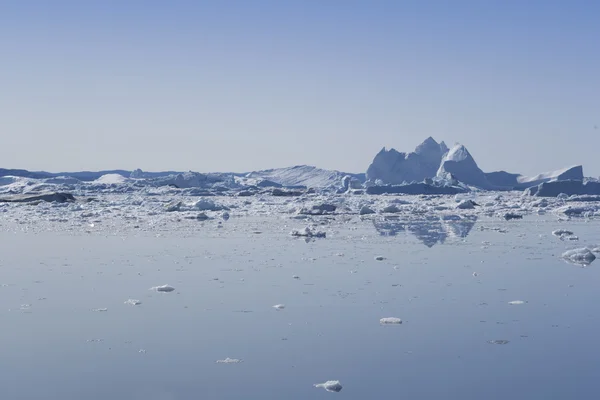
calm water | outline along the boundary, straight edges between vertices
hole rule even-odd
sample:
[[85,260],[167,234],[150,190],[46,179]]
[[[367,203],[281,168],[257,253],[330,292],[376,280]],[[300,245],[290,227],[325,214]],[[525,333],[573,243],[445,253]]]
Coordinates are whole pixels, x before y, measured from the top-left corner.
[[[199,225],[196,232],[122,233],[114,235],[102,230],[79,234],[60,232],[31,233],[8,231],[0,234],[0,320],[3,326],[0,383],[3,399],[313,399],[325,398],[490,399],[564,399],[597,397],[600,351],[596,347],[600,321],[599,260],[584,268],[567,264],[558,257],[566,249],[600,244],[599,222],[570,221],[560,222],[546,216],[508,222],[483,218],[470,221],[392,220],[337,222],[322,227],[329,237],[310,242],[289,237],[289,231],[303,224],[274,217],[259,219],[231,219],[219,230],[212,224]],[[572,229],[580,238],[580,242],[563,242],[550,234],[556,228]],[[329,380],[340,380],[344,389],[336,395],[311,386]],[[405,322],[398,326],[379,326],[381,317],[399,317]],[[171,293],[156,293],[148,288],[168,283],[177,289]],[[239,364],[216,364],[227,356],[244,360]],[[129,298],[143,301],[138,307],[123,304]],[[489,340],[509,340],[505,345],[488,344]],[[271,307],[282,302],[287,307],[279,312]],[[513,300],[527,301],[522,305],[508,305]]]

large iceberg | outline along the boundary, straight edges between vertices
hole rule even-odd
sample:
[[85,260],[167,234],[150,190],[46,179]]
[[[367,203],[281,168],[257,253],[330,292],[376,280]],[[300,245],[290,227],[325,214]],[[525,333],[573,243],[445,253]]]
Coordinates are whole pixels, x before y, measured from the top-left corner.
[[394,185],[413,182],[420,182],[428,178],[434,178],[444,155],[448,150],[444,142],[438,143],[432,137],[428,137],[424,142],[417,146],[414,152],[407,153],[399,152],[392,148],[388,150],[384,148],[377,154],[366,172],[366,179],[370,181],[380,181],[386,184],[390,184]]

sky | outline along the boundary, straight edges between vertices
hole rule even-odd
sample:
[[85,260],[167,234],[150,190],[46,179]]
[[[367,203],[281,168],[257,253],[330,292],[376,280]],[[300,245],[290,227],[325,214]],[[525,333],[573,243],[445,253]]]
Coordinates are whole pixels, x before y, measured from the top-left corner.
[[505,170],[529,175],[581,163],[587,176],[600,176],[600,22],[600,1],[538,1],[285,0],[194,1],[114,0],[5,0],[0,3],[0,167],[56,171],[118,169],[220,171],[244,171],[304,164],[350,172],[365,172],[374,155],[384,146],[408,152],[430,135],[440,142],[465,144],[483,171]]

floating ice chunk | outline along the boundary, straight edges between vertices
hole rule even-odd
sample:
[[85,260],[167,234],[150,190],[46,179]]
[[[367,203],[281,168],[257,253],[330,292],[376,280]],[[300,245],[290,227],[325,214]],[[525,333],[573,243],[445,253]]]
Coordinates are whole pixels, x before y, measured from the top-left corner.
[[521,305],[526,303],[525,301],[519,300],[516,300],[508,302],[509,305]]
[[479,205],[472,200],[463,200],[455,207],[458,209],[474,209],[474,208]]
[[201,221],[205,221],[211,219],[206,213],[202,212],[195,217],[196,220]]
[[505,212],[504,216],[503,216],[505,220],[522,219],[523,217],[522,215],[510,212],[506,213]]
[[342,390],[342,386],[339,380],[333,380],[331,381],[327,381],[323,383],[315,384],[314,383],[314,387],[318,388],[322,388],[329,392],[339,392]]
[[293,275],[292,278],[295,279],[299,279],[301,278],[297,275]]
[[565,236],[573,235],[574,233],[571,231],[570,231],[563,229],[557,229],[559,230],[554,230],[552,233],[553,235],[558,237]]
[[559,229],[552,232],[553,235],[560,238],[562,240],[579,240],[578,236],[574,236],[574,232],[563,229]]
[[216,204],[214,201],[206,199],[202,199],[194,203],[193,207],[198,210],[201,211],[218,211],[225,210],[228,208],[221,205]]
[[235,364],[243,362],[244,361],[240,359],[236,359],[227,357],[227,358],[221,360],[217,360],[216,363],[225,364]]
[[92,311],[97,312],[106,312],[109,310],[106,308],[95,308],[97,309],[93,309]]
[[373,258],[377,261],[381,261],[385,260],[385,257],[381,256],[377,256]]
[[596,247],[590,251],[594,252],[592,253],[600,253],[600,247]]
[[401,209],[395,205],[393,204],[387,206],[381,211],[384,213],[397,213],[401,212]]
[[165,285],[153,287],[149,289],[152,290],[159,292],[171,292],[175,290],[175,288],[169,285],[165,284]]
[[309,208],[302,208],[299,210],[299,214],[308,215],[323,215],[332,213],[336,211],[337,207],[336,205],[325,203],[316,204]]
[[326,233],[321,231],[317,231],[310,228],[311,227],[306,227],[306,228],[299,230],[294,230],[290,233],[292,236],[299,237],[309,237],[324,238],[326,237]]
[[129,305],[135,306],[138,305],[142,304],[140,300],[133,299],[129,299],[125,301],[124,304]]
[[488,342],[489,344],[500,345],[504,345],[509,343],[509,341],[507,340],[489,340]]
[[285,305],[283,304],[276,304],[278,305],[274,305],[273,308],[279,311],[279,310],[283,310],[285,307]]
[[562,254],[562,258],[569,262],[573,264],[585,266],[589,265],[592,262],[597,258],[588,248],[579,248],[577,249],[573,249],[567,251]]
[[380,324],[386,325],[395,324],[402,324],[402,320],[400,318],[394,317],[388,317],[384,318],[381,318],[380,320]]
[[367,206],[362,206],[359,212],[359,215],[364,215],[375,214],[375,211],[370,208]]

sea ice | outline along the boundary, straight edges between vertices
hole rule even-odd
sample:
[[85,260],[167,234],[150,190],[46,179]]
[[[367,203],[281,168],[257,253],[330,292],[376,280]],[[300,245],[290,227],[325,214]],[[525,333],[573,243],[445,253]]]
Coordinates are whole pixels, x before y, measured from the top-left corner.
[[275,309],[279,311],[280,310],[281,310],[285,309],[285,305],[283,304],[278,304],[273,306],[271,306]]
[[569,262],[573,264],[579,265],[586,266],[593,262],[596,258],[592,251],[587,248],[577,248],[579,249],[574,249],[566,251],[562,254],[562,258]]
[[129,299],[125,301],[124,304],[128,305],[132,305],[133,306],[142,304],[140,300],[133,299]]
[[159,292],[171,292],[175,290],[175,288],[169,285],[165,284],[165,285],[153,287],[149,289],[152,290]]
[[323,383],[315,384],[314,383],[314,387],[318,388],[322,388],[329,392],[339,392],[342,390],[342,386],[340,382],[341,381],[334,380],[330,381],[327,381]]
[[489,340],[488,342],[489,344],[502,345],[508,344],[510,342],[507,340]]
[[400,318],[394,317],[388,317],[384,318],[381,318],[380,320],[380,324],[386,325],[393,324],[402,324],[402,320]]

